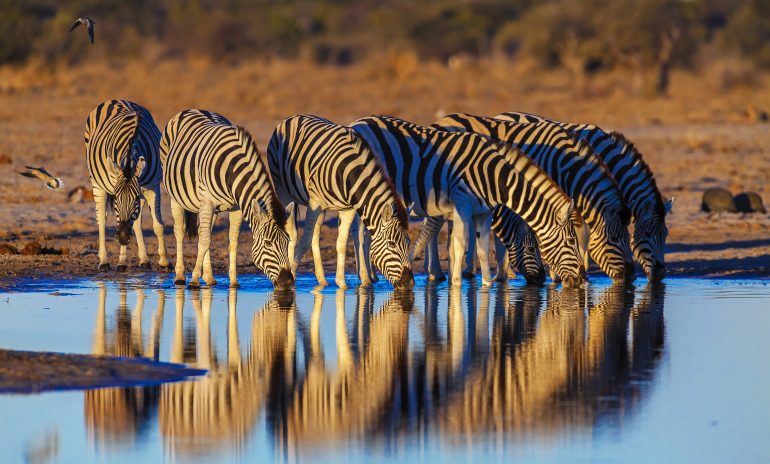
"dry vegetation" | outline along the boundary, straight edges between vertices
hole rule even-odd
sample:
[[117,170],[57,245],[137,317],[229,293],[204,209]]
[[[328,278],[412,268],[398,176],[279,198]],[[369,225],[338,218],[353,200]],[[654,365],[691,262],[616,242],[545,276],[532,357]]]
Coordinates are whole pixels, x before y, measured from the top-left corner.
[[[736,192],[753,189],[770,202],[770,126],[761,121],[762,110],[770,109],[769,78],[734,59],[717,61],[698,72],[674,70],[667,98],[636,92],[634,79],[655,79],[655,74],[635,76],[619,69],[577,83],[570,71],[558,69],[544,71],[532,61],[460,56],[445,62],[420,60],[415,53],[390,50],[345,67],[320,66],[304,60],[256,59],[228,67],[203,59],[168,60],[150,50],[144,58],[122,62],[96,60],[76,67],[29,65],[0,68],[0,203],[2,207],[0,242],[20,248],[33,240],[50,247],[68,249],[69,256],[0,256],[0,277],[47,275],[88,275],[96,272],[96,228],[92,202],[68,204],[65,192],[79,185],[89,186],[82,139],[86,114],[98,103],[109,98],[128,98],[149,107],[160,127],[179,110],[196,106],[220,112],[252,131],[262,151],[277,121],[296,113],[315,113],[345,124],[365,114],[387,113],[425,124],[446,113],[458,111],[492,115],[504,111],[529,111],[562,120],[593,122],[609,130],[621,130],[633,140],[655,172],[664,196],[676,195],[674,213],[670,217],[669,262],[672,275],[767,275],[770,271],[770,218],[766,215],[709,216],[698,211],[701,193],[706,187],[723,186]],[[51,191],[11,171],[25,165],[43,166],[66,182],[63,191]],[[226,230],[221,221],[214,239],[214,262],[220,272],[226,269]],[[247,260],[249,234],[241,234],[240,272],[256,272]],[[145,236],[151,257],[156,256],[148,215],[145,211]],[[325,251],[332,272],[333,234],[326,234]],[[112,239],[107,246],[114,264],[117,258],[117,243]],[[171,214],[164,199],[166,230],[171,233]],[[188,242],[188,264],[193,258],[193,242]],[[167,240],[173,257],[174,240]]]

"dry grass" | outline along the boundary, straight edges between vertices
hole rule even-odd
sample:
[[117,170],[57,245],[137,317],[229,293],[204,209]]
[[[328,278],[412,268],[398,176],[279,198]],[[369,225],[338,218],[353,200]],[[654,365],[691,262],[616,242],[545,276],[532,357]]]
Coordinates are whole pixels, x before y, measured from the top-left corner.
[[[0,223],[0,241],[22,247],[26,241],[37,240],[47,246],[69,246],[71,255],[59,263],[77,269],[95,266],[95,223],[91,203],[67,204],[66,193],[51,192],[11,171],[26,164],[43,166],[65,180],[65,192],[79,185],[89,185],[83,154],[83,131],[86,114],[99,102],[113,98],[127,98],[148,106],[160,128],[174,113],[193,106],[220,112],[250,130],[263,150],[272,130],[281,119],[297,113],[315,113],[345,124],[366,114],[387,113],[425,124],[444,114],[457,111],[486,114],[515,110],[542,114],[568,121],[587,121],[627,133],[645,155],[666,195],[677,194],[675,213],[671,218],[671,243],[714,243],[736,240],[761,242],[768,234],[770,223],[766,216],[724,220],[709,218],[697,212],[701,189],[718,184],[737,191],[754,190],[770,201],[769,127],[747,117],[749,107],[757,111],[770,109],[768,78],[727,61],[696,74],[675,72],[668,98],[654,98],[633,94],[630,76],[619,72],[595,77],[577,89],[566,71],[543,71],[530,62],[462,57],[449,66],[436,62],[421,63],[410,52],[392,51],[348,67],[320,67],[301,61],[254,61],[224,68],[203,60],[165,61],[150,49],[144,60],[121,63],[98,62],[75,68],[34,64],[21,68],[0,68],[0,153],[13,161],[0,167],[4,180],[0,185],[3,219]],[[0,276],[25,272],[32,263],[15,258],[0,266]],[[728,248],[719,259],[740,258],[745,248]],[[226,266],[224,246],[214,254],[220,265]],[[691,264],[696,255],[679,256],[678,251],[671,256]],[[45,267],[50,261],[34,258],[36,265]],[[166,223],[171,225],[170,213],[165,209]],[[246,265],[245,251],[240,263]],[[147,246],[155,246],[151,236]]]

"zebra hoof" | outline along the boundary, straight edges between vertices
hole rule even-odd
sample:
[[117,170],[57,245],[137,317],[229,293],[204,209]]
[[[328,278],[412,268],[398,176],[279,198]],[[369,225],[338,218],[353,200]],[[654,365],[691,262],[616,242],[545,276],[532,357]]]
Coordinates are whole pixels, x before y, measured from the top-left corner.
[[150,262],[146,262],[144,263],[140,263],[139,266],[142,269],[147,270],[151,270],[152,268]]
[[105,264],[101,264],[98,266],[98,270],[101,271],[110,271],[111,269],[111,268],[110,264],[106,263]]
[[193,280],[192,280],[188,283],[187,288],[192,289],[200,289],[200,284],[197,282]]
[[183,286],[186,284],[186,280],[184,279],[178,279],[174,281],[174,285],[179,286]]
[[237,282],[232,282],[229,287],[230,288],[236,289],[241,287],[239,283]]
[[446,276],[442,273],[442,274],[433,275],[429,275],[428,278],[429,280],[437,283],[439,282],[443,282],[447,280]]
[[206,285],[209,287],[213,287],[217,285],[219,283],[215,280],[213,280],[209,282],[206,282]]
[[119,265],[116,267],[116,271],[122,273],[127,271],[127,266],[125,265]]

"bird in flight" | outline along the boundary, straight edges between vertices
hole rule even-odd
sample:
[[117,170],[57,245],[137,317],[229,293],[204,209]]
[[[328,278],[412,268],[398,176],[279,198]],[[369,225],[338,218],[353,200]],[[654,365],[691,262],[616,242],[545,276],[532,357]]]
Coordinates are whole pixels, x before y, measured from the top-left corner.
[[95,22],[91,19],[87,17],[82,17],[77,19],[71,27],[69,31],[71,32],[81,24],[85,24],[87,26],[88,34],[92,45],[94,42],[94,28]]
[[49,189],[54,190],[61,188],[64,184],[62,180],[54,177],[49,173],[42,167],[38,168],[31,167],[29,166],[25,166],[26,170],[22,172],[16,171],[19,174],[26,177],[38,179],[44,182],[45,186]]

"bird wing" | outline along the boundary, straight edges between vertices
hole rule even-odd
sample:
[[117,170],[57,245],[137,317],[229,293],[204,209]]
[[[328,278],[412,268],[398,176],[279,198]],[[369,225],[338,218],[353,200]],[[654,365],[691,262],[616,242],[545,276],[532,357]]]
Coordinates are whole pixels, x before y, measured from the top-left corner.
[[42,180],[46,180],[45,176],[39,172],[35,170],[28,170],[23,172],[19,171],[14,171],[21,175],[26,177],[39,179]]
[[88,33],[91,44],[95,43],[94,42],[94,22],[89,20],[87,25]]
[[69,30],[70,32],[74,30],[76,28],[81,24],[81,20],[79,17],[79,19],[75,21]]

